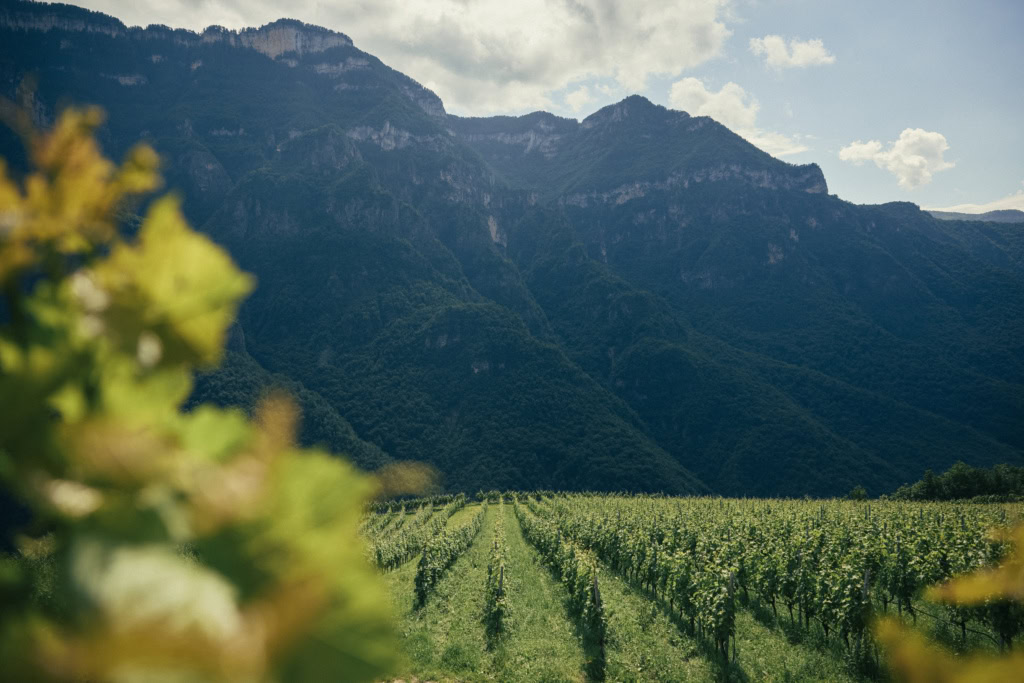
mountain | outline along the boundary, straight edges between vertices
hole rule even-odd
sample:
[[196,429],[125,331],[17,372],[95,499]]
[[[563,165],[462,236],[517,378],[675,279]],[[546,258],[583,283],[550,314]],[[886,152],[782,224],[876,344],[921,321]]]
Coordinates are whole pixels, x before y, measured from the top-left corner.
[[260,400],[275,392],[285,392],[296,400],[301,413],[301,423],[298,438],[301,443],[322,445],[337,453],[344,453],[358,466],[369,471],[395,462],[378,447],[359,438],[349,422],[324,398],[288,377],[269,373],[246,352],[239,327],[235,326],[229,339],[229,344],[218,370],[198,374],[195,379],[195,387],[186,407],[190,409],[200,404],[211,403],[227,407],[241,407],[251,414]]
[[[296,393],[312,426],[302,438],[351,453],[366,468],[401,458],[434,462],[450,490],[505,488],[595,489],[766,495],[840,495],[859,483],[878,494],[957,462],[1024,464],[1024,230],[1011,224],[940,221],[910,203],[857,206],[830,195],[820,167],[779,162],[716,122],[629,97],[578,122],[541,112],[518,117],[465,118],[449,115],[437,95],[357,48],[342,34],[288,20],[238,32],[212,27],[199,34],[160,26],[129,28],[112,18],[70,6],[17,2],[0,8],[0,88],[7,97],[20,95],[43,126],[67,103],[99,103],[109,114],[100,139],[114,157],[142,138],[162,153],[168,185],[180,192],[190,221],[225,246],[260,283],[240,313],[236,345],[223,371],[199,378],[195,398],[250,406],[254,395],[276,385]],[[0,151],[16,169],[25,165],[15,137],[6,133]]]
[[1016,209],[1008,209],[1004,210],[995,210],[979,214],[962,213],[943,211],[930,210],[927,212],[934,217],[943,220],[980,221],[1007,223],[1024,223],[1024,212]]

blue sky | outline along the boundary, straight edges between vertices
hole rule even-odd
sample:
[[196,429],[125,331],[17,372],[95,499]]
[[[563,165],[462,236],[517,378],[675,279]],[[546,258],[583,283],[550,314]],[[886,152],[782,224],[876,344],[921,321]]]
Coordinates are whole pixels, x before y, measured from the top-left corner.
[[[929,207],[989,203],[1024,191],[1024,2],[1012,0],[857,2],[832,2],[804,0],[768,0],[740,5],[735,11],[742,20],[729,25],[733,30],[720,58],[709,60],[693,72],[713,89],[730,80],[739,84],[759,100],[758,126],[792,135],[815,136],[806,142],[810,150],[783,158],[793,162],[814,161],[823,167],[832,192],[857,203],[904,199]],[[942,134],[950,147],[942,157],[954,167],[933,173],[931,182],[911,189],[900,187],[897,176],[869,161],[858,165],[839,159],[839,150],[855,141],[894,142],[907,127]],[[747,49],[750,40],[767,34],[820,39],[835,59],[833,64],[772,70]],[[1024,209],[1024,193],[1014,207]],[[652,83],[652,100],[659,87]]]
[[261,25],[284,15],[344,32],[359,46],[438,92],[450,112],[464,115],[517,114],[541,109],[579,118],[635,92],[663,105],[711,115],[770,152],[790,162],[821,164],[832,192],[857,203],[909,200],[927,208],[987,209],[1024,207],[1024,76],[1024,0],[628,0],[340,0],[82,0],[81,5],[111,14],[130,24],[160,23],[199,30],[212,23],[234,28]]

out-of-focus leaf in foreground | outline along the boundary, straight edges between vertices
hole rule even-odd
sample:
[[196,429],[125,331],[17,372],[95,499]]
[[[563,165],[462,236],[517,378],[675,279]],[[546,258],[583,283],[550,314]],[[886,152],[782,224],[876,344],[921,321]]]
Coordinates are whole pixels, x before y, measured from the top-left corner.
[[104,158],[91,133],[103,117],[91,109],[66,111],[47,134],[31,134],[27,142],[35,168],[23,178],[13,178],[0,160],[0,280],[6,309],[0,337],[0,473],[3,485],[33,511],[33,522],[17,556],[0,558],[0,655],[5,675],[18,680],[365,680],[384,675],[395,662],[388,604],[356,531],[364,506],[380,485],[340,459],[295,447],[296,409],[286,397],[269,397],[251,420],[240,411],[206,406],[182,413],[194,368],[216,363],[239,302],[254,286],[223,250],[188,227],[174,198],[152,202],[136,238],[126,242],[112,217],[125,200],[159,186],[158,160],[151,148],[137,147],[119,167]]
[[[954,656],[928,640],[918,632],[894,618],[882,618],[875,625],[875,636],[885,649],[892,669],[899,679],[915,683],[999,683],[1024,682],[1024,651],[1019,646],[1000,655],[990,654],[977,654],[965,656]],[[967,606],[1004,601],[1009,610],[1021,610],[1024,599],[1024,525],[1010,535],[1013,550],[996,569],[980,570],[957,578],[929,589],[927,595],[929,599],[961,606]]]

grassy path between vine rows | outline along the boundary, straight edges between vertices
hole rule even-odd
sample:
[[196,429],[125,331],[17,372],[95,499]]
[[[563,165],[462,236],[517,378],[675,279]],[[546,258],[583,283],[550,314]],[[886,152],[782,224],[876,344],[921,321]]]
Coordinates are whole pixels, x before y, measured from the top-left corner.
[[[471,546],[448,570],[423,608],[414,609],[415,578],[419,555],[386,576],[394,612],[398,621],[402,651],[408,660],[406,673],[424,680],[468,680],[477,672],[489,667],[488,654],[485,650],[484,630],[479,618],[483,608],[483,587],[486,576],[487,552],[493,536],[494,509],[488,509],[484,524]],[[456,527],[470,520],[481,508],[477,505],[467,505],[448,520],[448,527]]]
[[757,619],[751,609],[738,609],[736,619],[738,660],[733,666],[735,679],[756,681],[824,681],[851,682],[864,679],[852,674],[847,664],[830,651],[819,649],[813,642],[813,638],[804,634],[795,634],[804,642],[793,642],[779,625],[769,626]]
[[738,656],[735,662],[726,662],[710,647],[689,634],[686,621],[666,612],[666,606],[657,602],[602,565],[601,586],[611,634],[607,657],[607,680],[694,681],[836,681],[842,683],[863,680],[850,672],[847,664],[830,652],[816,647],[809,638],[801,637],[802,642],[792,641],[783,628],[767,625],[755,617],[751,610],[739,608],[736,617],[736,642]]
[[[414,581],[418,556],[386,576],[399,626],[402,650],[407,659],[406,678],[434,681],[582,681],[585,659],[578,639],[564,610],[565,592],[541,564],[535,552],[524,540],[510,505],[490,505],[484,523],[473,544],[452,566],[422,609],[413,610]],[[509,630],[492,644],[487,642],[483,620],[484,592],[489,554],[499,516],[503,519],[507,546],[506,581],[511,607]],[[449,523],[455,526],[468,520],[479,511],[479,506],[471,505],[455,514]]]
[[583,681],[586,662],[584,651],[565,609],[567,592],[542,563],[537,551],[526,542],[511,504],[501,506],[507,549],[506,584],[511,605],[511,621],[508,633],[501,637],[494,648],[495,680],[520,682],[545,681]]
[[603,565],[599,580],[609,631],[606,653],[606,681],[700,681],[713,680],[714,676],[710,663],[704,658],[697,642],[679,629],[673,619],[648,598]]

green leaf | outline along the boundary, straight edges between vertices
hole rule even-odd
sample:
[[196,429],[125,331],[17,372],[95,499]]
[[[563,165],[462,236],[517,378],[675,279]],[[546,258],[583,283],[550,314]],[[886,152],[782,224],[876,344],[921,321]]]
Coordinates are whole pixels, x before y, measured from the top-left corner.
[[[253,288],[253,279],[237,269],[226,252],[207,238],[189,229],[183,218],[177,199],[165,198],[154,203],[143,223],[137,245],[119,244],[95,272],[99,285],[111,296],[111,305],[103,317],[116,332],[120,346],[138,355],[143,365],[151,365],[157,362],[196,362],[211,364],[219,360],[226,330],[233,320],[239,300]],[[161,346],[147,355],[144,351],[147,330],[157,336]]]

